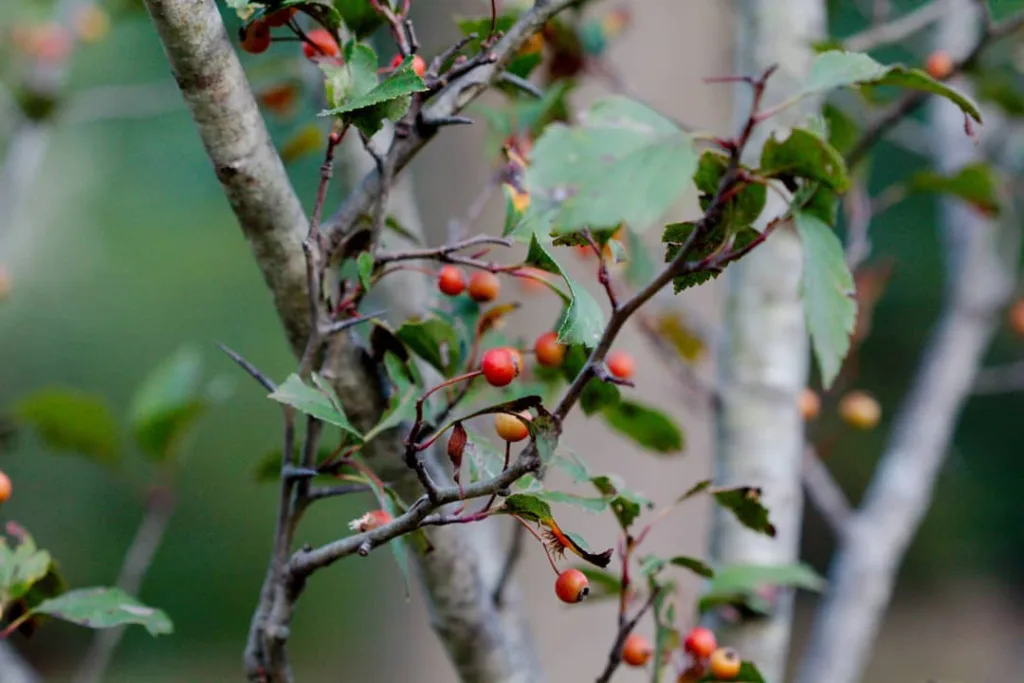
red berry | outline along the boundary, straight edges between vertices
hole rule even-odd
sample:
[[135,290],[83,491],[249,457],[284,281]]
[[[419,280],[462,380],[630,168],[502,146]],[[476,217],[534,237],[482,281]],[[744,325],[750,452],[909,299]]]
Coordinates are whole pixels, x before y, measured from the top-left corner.
[[938,50],[931,53],[928,57],[926,63],[926,70],[931,77],[938,80],[943,80],[947,78],[952,74],[955,65],[952,58],[948,52],[942,50]]
[[12,483],[9,477],[2,471],[0,471],[0,504],[4,503],[10,498],[12,491]]
[[513,355],[505,348],[490,349],[484,353],[481,363],[481,369],[486,380],[493,386],[500,387],[505,386],[512,382],[519,373],[520,369],[517,364]]
[[493,301],[499,296],[501,285],[499,278],[493,273],[486,271],[477,271],[470,277],[468,285],[468,292],[470,297],[475,301],[482,303]]
[[710,673],[716,680],[734,680],[738,675],[742,665],[741,659],[736,651],[731,648],[721,648],[714,651],[710,657],[709,664]]
[[653,654],[653,648],[651,644],[647,639],[640,635],[632,632],[627,638],[623,645],[622,658],[627,665],[635,667],[641,667],[645,666]]
[[703,659],[709,657],[717,649],[717,643],[715,635],[710,629],[703,627],[694,627],[688,633],[684,641],[684,649],[693,656],[698,659]]
[[266,23],[272,27],[281,27],[288,23],[294,16],[298,12],[297,8],[293,6],[273,12],[266,17]]
[[513,442],[518,442],[526,439],[529,435],[529,430],[526,424],[531,418],[530,414],[524,411],[517,416],[506,413],[496,413],[494,417],[495,429],[500,438],[506,441]]
[[319,28],[308,33],[309,42],[303,42],[302,48],[303,52],[307,59],[314,60],[320,59],[326,57],[336,57],[339,53],[339,46],[333,35],[327,29]]
[[534,347],[535,356],[539,364],[546,367],[559,367],[563,363],[566,351],[566,347],[562,344],[558,342],[558,335],[554,332],[548,332],[539,336],[536,341]]
[[609,372],[618,379],[627,380],[631,378],[635,371],[635,362],[633,358],[629,353],[622,351],[615,351],[607,355],[606,361],[606,365]]
[[465,290],[466,284],[466,277],[462,270],[455,266],[451,265],[445,265],[440,270],[438,274],[438,286],[441,292],[449,296],[456,296],[460,294]]
[[586,576],[580,571],[576,569],[567,569],[560,574],[557,579],[555,585],[555,590],[556,594],[560,600],[566,603],[577,603],[585,599],[589,594],[589,582]]
[[[417,54],[418,55],[413,55],[412,67],[415,74],[422,78],[426,72],[427,66],[425,60]],[[394,57],[391,63],[391,68],[395,69],[399,67],[404,60],[400,54]]]
[[244,50],[252,54],[259,54],[267,50],[271,43],[271,38],[270,29],[266,21],[262,20],[256,20],[246,28],[241,45]]

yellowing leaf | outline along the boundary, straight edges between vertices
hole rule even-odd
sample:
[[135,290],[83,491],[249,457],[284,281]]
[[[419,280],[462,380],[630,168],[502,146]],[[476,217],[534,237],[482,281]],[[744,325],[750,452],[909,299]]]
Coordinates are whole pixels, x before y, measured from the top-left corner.
[[319,151],[325,144],[324,134],[316,124],[309,124],[297,130],[281,147],[280,154],[283,162],[288,164],[307,154]]

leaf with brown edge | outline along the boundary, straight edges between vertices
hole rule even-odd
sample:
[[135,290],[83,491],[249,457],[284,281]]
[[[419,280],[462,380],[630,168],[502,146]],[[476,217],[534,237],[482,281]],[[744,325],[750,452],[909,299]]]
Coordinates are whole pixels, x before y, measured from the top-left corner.
[[508,303],[493,306],[481,314],[477,324],[476,333],[478,337],[482,337],[488,332],[500,326],[502,318],[518,309],[521,305],[518,303]]
[[591,564],[603,568],[609,565],[613,550],[609,549],[600,553],[592,553],[579,542],[573,538],[573,534],[563,531],[554,519],[551,509],[547,502],[534,495],[524,493],[509,495],[499,512],[512,515],[524,520],[535,522],[543,528],[542,535],[546,547],[552,555],[563,556],[567,549]]
[[739,522],[750,529],[772,537],[776,536],[776,527],[770,522],[768,509],[761,502],[762,490],[757,487],[742,486],[734,488],[713,490],[712,494],[716,502],[721,506],[731,511]]

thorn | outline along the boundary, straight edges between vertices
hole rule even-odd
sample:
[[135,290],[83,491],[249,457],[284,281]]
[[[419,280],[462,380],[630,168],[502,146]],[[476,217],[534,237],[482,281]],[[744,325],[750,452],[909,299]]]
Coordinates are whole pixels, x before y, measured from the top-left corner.
[[498,83],[503,83],[509,85],[529,94],[538,99],[543,99],[544,95],[543,91],[535,85],[527,80],[509,72],[506,71],[501,73],[498,79]]
[[239,354],[222,343],[217,343],[218,347],[252,377],[266,389],[270,392],[276,391],[276,385],[253,365],[246,360]]
[[281,470],[282,477],[288,480],[306,480],[311,479],[319,474],[316,469],[298,467],[291,465],[284,465]]

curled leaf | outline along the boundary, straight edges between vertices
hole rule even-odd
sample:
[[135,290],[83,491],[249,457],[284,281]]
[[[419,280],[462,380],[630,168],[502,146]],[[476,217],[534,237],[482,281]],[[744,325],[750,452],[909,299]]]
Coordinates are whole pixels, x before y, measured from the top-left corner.
[[457,474],[461,467],[464,452],[468,441],[468,436],[466,430],[461,422],[456,422],[452,429],[447,446],[447,454]]

